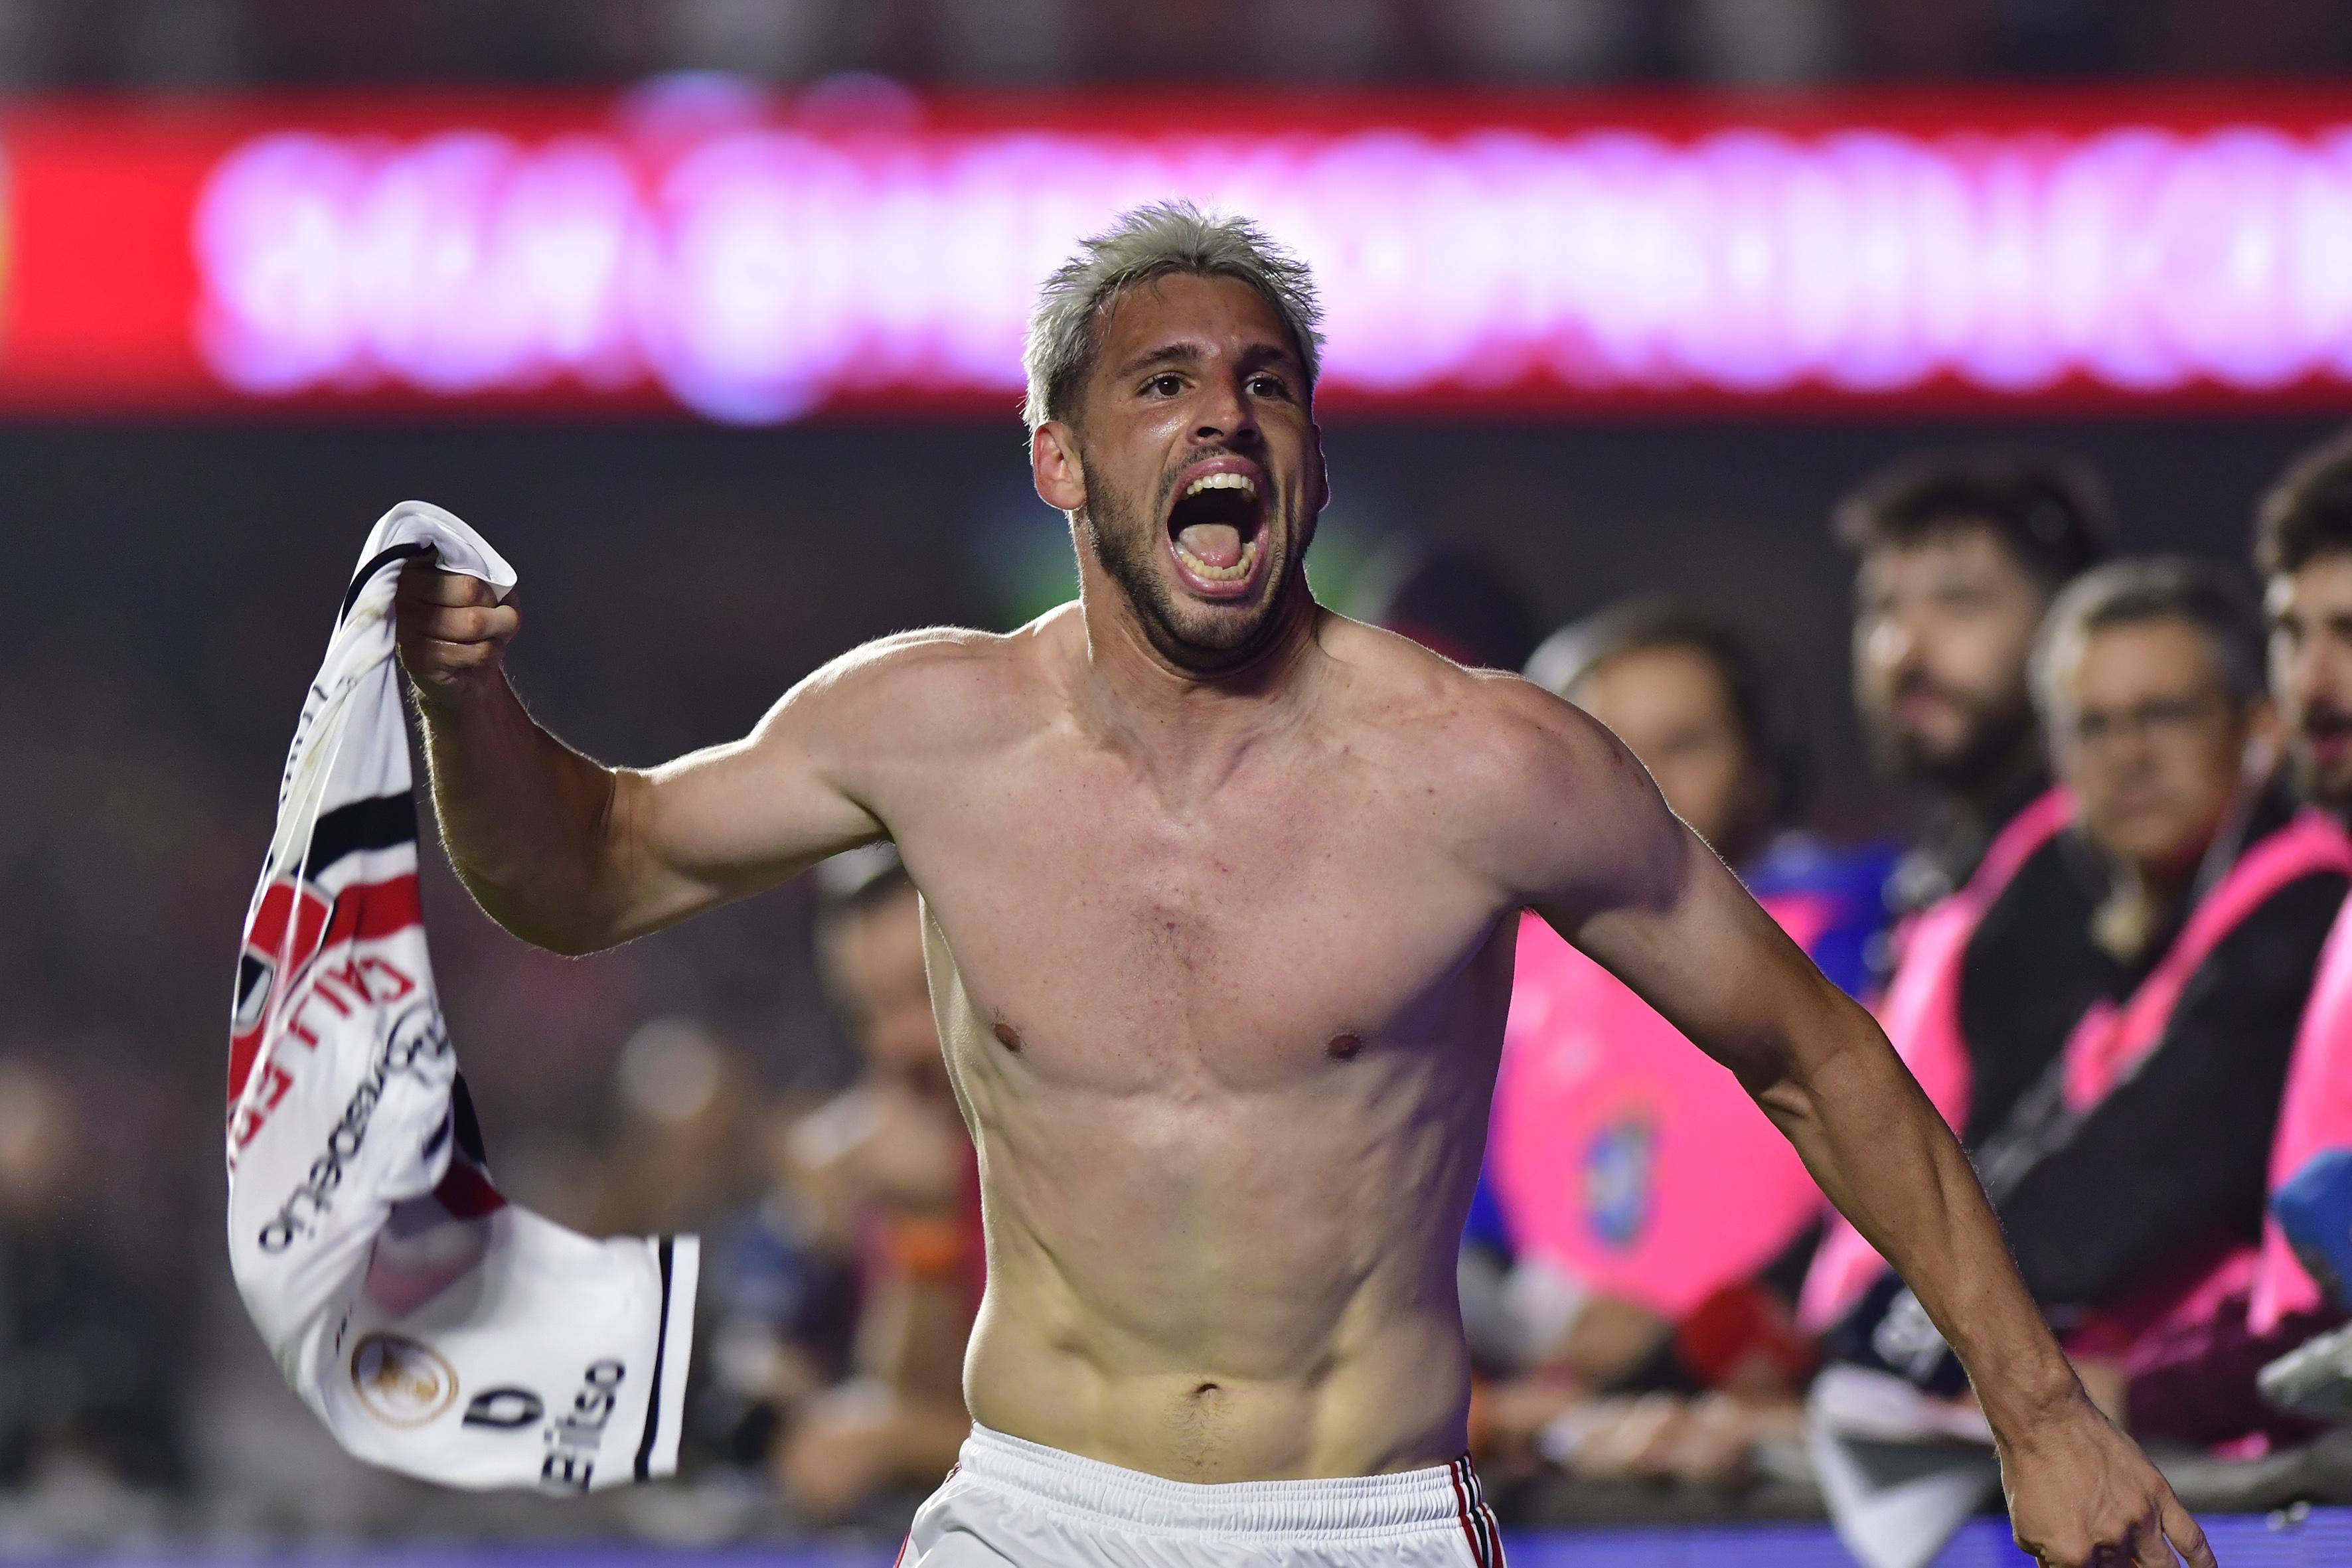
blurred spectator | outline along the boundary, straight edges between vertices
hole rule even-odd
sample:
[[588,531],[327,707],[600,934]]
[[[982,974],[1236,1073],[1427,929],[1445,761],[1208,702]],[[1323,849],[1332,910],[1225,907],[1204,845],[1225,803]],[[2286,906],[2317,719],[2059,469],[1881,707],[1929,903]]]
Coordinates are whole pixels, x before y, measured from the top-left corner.
[[2056,591],[2103,555],[2107,524],[2101,490],[2088,471],[2060,459],[2014,452],[1918,458],[1884,470],[1840,505],[1834,521],[1835,534],[1858,558],[1854,644],[1856,700],[1882,763],[1899,778],[1925,786],[1936,795],[1939,820],[1899,870],[1894,892],[1898,910],[1916,910],[1957,890],[1972,877],[1996,834],[2047,786],[2047,771],[2028,692],[2027,668],[2035,630]]
[[1408,637],[1459,663],[1475,668],[1517,670],[1524,665],[1534,644],[1532,619],[1522,594],[1483,554],[1458,546],[1434,545],[1410,538],[1389,541],[1368,566],[1349,606],[1350,615]]
[[846,1271],[836,1260],[805,1245],[770,1196],[771,1175],[759,1155],[769,1130],[765,1108],[751,1094],[742,1064],[704,1028],[683,1017],[660,1016],[639,1026],[625,1042],[614,1067],[614,1127],[601,1150],[583,1144],[567,1159],[552,1159],[544,1148],[522,1161],[526,1181],[556,1193],[583,1186],[592,1194],[577,1222],[593,1235],[701,1233],[709,1237],[698,1332],[712,1352],[697,1357],[698,1384],[688,1407],[688,1426],[698,1458],[715,1452],[740,1462],[757,1458],[774,1430],[773,1405],[810,1393],[839,1375],[845,1360],[851,1300]]
[[752,1195],[760,1173],[752,1153],[757,1144],[756,1101],[748,1094],[742,1065],[706,1030],[680,1017],[657,1017],[639,1027],[625,1043],[614,1068],[619,1122],[604,1163],[590,1229],[601,1234],[659,1234],[687,1229],[739,1207]]
[[[2095,911],[2111,889],[2108,866],[2063,830],[2071,810],[2049,783],[2028,679],[2034,637],[2053,595],[2102,553],[2105,521],[2095,482],[2067,463],[2008,453],[1917,459],[1882,472],[1838,509],[1837,536],[1858,554],[1854,658],[1856,702],[1885,766],[1936,793],[1937,819],[1890,882],[1890,904],[1911,918],[1897,932],[1898,955],[1880,1014],[1890,1036],[1973,1152],[1999,1129],[2060,1055],[2071,1030],[2100,996],[2105,961],[2091,938]],[[1800,1316],[1810,1329],[1824,1328],[1843,1292],[1817,1262]],[[1961,1058],[1923,1057],[1927,1042],[1957,1037]],[[1849,1227],[1831,1225],[1832,1256],[1859,1245]]]
[[110,1251],[104,1231],[85,1222],[94,1196],[77,1184],[105,1173],[105,1165],[88,1159],[72,1100],[56,1078],[24,1060],[0,1065],[0,1486],[15,1489],[66,1486],[100,1494],[175,1484],[183,1479],[174,1367],[166,1355],[176,1336],[167,1310]]
[[[1793,1331],[1791,1304],[1822,1203],[1795,1152],[1736,1083],[1629,991],[1532,915],[1523,919],[1489,1161],[1513,1265],[1504,1293],[1522,1359],[1535,1373],[1491,1390],[1482,1435],[1497,1460],[1524,1459],[1532,1442],[1581,1474],[1662,1470],[1714,1477],[1740,1468],[1759,1436],[1794,1437],[1797,1392],[1811,1357]],[[1786,826],[1801,807],[1808,767],[1801,731],[1785,691],[1745,638],[1724,623],[1666,603],[1633,603],[1563,629],[1538,649],[1528,674],[1607,723],[1650,768],[1673,809],[1734,865],[1751,870],[1761,900],[1809,950],[1834,953],[1850,986],[1865,977],[1860,956],[1881,924],[1887,852],[1843,857]],[[1590,1391],[1724,1391],[1723,1399],[1585,1405]]]
[[[2209,565],[2165,559],[2121,562],[2087,574],[2053,605],[2034,656],[2037,697],[2066,790],[2062,834],[2107,867],[2106,891],[2091,913],[2094,999],[2023,1094],[1971,1148],[2029,1288],[2060,1328],[2094,1392],[2120,1405],[2124,1373],[2187,1325],[2206,1322],[2246,1287],[2262,1229],[2265,1166],[2290,1051],[2320,947],[2352,877],[2352,849],[2334,825],[2296,810],[2273,773],[2259,618],[2223,573]],[[1842,1355],[1884,1365],[1944,1393],[1960,1390],[1957,1367],[1892,1277],[1855,1271],[1837,1238],[1808,1282],[1808,1308],[1854,1304],[1832,1339]],[[1890,1002],[1890,1026],[1913,1025],[1897,1041],[1948,1121],[1976,1124],[1969,1051],[1948,1008],[1940,1020],[1905,1011]],[[2130,1415],[2153,1435],[2211,1441],[2194,1413],[2135,1395]]]
[[962,1357],[983,1280],[975,1159],[946,1068],[927,990],[919,899],[891,846],[884,844],[836,858],[818,873],[827,905],[819,933],[828,990],[866,1060],[860,1079],[792,1131],[787,1161],[806,1216],[821,1243],[856,1257],[860,1268],[859,1307],[849,1382],[816,1396],[792,1421],[775,1457],[779,1477],[798,1509],[821,1521],[845,1518],[883,1489],[928,1490],[947,1472],[971,1426],[961,1391]]
[[1811,801],[1813,770],[1806,721],[1791,683],[1747,636],[1729,623],[1669,600],[1636,600],[1577,622],[1547,638],[1527,663],[1528,678],[1572,700],[1611,728],[1648,767],[1668,803],[1769,903],[1778,902],[1818,963],[1850,994],[1860,994],[1870,982],[1866,955],[1885,921],[1882,888],[1892,853],[1883,847],[1844,855],[1800,827]]
[[1795,719],[1746,639],[1726,624],[1666,601],[1639,601],[1603,612],[1558,631],[1539,647],[1526,667],[1528,679],[1579,705],[1615,732],[1647,767],[1673,809],[1728,862],[1738,867],[1753,859],[1779,826],[1801,811],[1808,761]]
[[2303,798],[2341,818],[2352,816],[2352,434],[2336,437],[2299,460],[2264,498],[2257,520],[2254,562],[2265,583],[2272,678],[2294,778]]
[[[2266,1225],[2263,1254],[2241,1323],[2223,1314],[2201,1333],[2177,1337],[2134,1379],[2134,1400],[2162,1398],[2176,1408],[2193,1409],[2208,1428],[2227,1435],[2261,1424],[2250,1412],[2253,1370],[2343,1319],[2341,1247],[2341,1197],[2328,1191],[2326,1163],[2352,1150],[2352,919],[2340,913],[2326,945],[2291,1061],[2269,1168],[2273,1193],[2317,1180],[2315,1225],[2323,1263],[2336,1253],[2337,1298],[2331,1300],[2297,1256],[2277,1217]],[[2271,675],[2293,777],[2304,799],[2340,822],[2352,811],[2352,437],[2340,437],[2298,460],[2264,499],[2258,513],[2254,556],[2267,589]],[[2333,1348],[2331,1381],[2341,1387],[2352,1375],[2352,1342]],[[2292,1199],[2281,1199],[2288,1218],[2298,1219]]]

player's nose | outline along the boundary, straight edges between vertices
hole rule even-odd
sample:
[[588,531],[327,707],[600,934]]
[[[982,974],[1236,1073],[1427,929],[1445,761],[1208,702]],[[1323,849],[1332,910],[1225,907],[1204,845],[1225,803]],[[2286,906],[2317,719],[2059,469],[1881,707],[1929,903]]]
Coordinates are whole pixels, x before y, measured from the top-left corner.
[[1194,437],[1198,442],[1247,443],[1256,441],[1260,433],[1250,404],[1236,386],[1219,380],[1203,387],[1203,400],[1197,412]]

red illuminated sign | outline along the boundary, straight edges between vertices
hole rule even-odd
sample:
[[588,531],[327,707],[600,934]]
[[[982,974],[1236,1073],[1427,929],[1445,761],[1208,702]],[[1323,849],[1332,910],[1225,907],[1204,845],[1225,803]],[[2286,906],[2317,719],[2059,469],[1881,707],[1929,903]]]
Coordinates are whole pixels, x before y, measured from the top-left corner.
[[16,411],[686,410],[722,421],[771,422],[818,410],[1009,414],[1018,405],[1021,331],[1037,281],[1083,236],[1130,205],[1175,195],[1249,214],[1314,264],[1328,315],[1327,402],[1339,409],[1540,413],[2036,406],[2352,403],[2352,95],[2127,93],[1790,100],[1454,96],[919,98],[878,83],[781,99],[693,80],[601,99],[430,96],[17,107],[0,113],[6,212],[0,259],[0,407]]

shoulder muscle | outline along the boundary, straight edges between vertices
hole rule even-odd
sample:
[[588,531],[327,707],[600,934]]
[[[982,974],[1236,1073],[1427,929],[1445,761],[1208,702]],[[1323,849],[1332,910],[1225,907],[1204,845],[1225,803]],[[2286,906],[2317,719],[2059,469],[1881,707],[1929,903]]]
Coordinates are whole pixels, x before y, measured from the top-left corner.
[[1509,897],[1549,909],[1588,913],[1630,905],[1662,909],[1676,897],[1687,863],[1687,832],[1667,808],[1645,768],[1611,731],[1575,706],[1514,675],[1468,674],[1471,689],[1450,725],[1448,739],[1475,833],[1466,847]]

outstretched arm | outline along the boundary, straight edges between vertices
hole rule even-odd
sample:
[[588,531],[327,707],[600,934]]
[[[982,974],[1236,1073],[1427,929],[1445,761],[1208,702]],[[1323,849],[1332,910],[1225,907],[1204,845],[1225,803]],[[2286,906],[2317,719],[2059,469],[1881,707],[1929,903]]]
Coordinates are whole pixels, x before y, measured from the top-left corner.
[[2166,1536],[2195,1564],[2212,1562],[2200,1531],[2146,1458],[2092,1406],[2022,1284],[1968,1158],[1867,1013],[1825,978],[1696,836],[1671,814],[1641,764],[1598,723],[1531,687],[1511,682],[1496,694],[1515,712],[1517,805],[1507,811],[1526,902],[1731,1071],[1791,1141],[1824,1192],[1897,1269],[1968,1369],[2000,1448],[2018,1539],[2050,1563],[2087,1563],[2100,1548],[2121,1549],[2144,1564],[2169,1563]]
[[477,579],[414,564],[403,574],[397,607],[399,647],[424,723],[435,805],[453,866],[486,912],[522,939],[567,954],[598,950],[672,923],[699,910],[770,887],[834,852],[884,836],[884,827],[841,784],[858,655],[820,671],[785,696],[749,737],[646,771],[605,767],[567,746],[530,717],[505,678],[504,650],[520,626],[519,614]]

